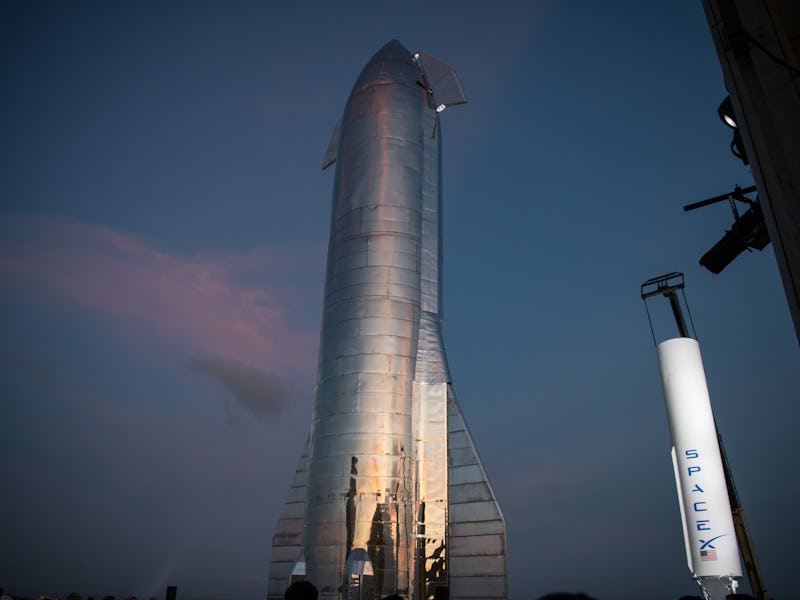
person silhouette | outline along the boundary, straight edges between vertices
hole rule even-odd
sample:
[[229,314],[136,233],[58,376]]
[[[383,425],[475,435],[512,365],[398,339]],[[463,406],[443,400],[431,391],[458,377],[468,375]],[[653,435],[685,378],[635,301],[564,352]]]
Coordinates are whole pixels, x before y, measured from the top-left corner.
[[284,600],[318,600],[318,593],[317,589],[310,581],[304,580],[300,580],[292,583],[286,590],[284,596]]

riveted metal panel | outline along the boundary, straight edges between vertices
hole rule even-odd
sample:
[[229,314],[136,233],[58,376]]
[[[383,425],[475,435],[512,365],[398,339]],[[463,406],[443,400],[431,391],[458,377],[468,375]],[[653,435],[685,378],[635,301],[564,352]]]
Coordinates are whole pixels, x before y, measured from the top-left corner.
[[494,534],[505,534],[505,529],[504,524],[498,520],[492,520],[488,521],[468,522],[450,522],[449,529],[450,538]]
[[[472,453],[471,446],[471,442],[468,437],[466,432],[463,430],[458,431],[449,432],[448,441],[448,446],[450,450],[461,448],[468,448],[470,453]],[[473,460],[466,464],[474,464]]]
[[506,598],[506,587],[505,574],[500,575],[476,577],[478,576],[457,576],[451,577],[451,597],[459,599],[468,598],[471,600],[486,600],[502,598]]
[[449,455],[449,463],[451,467],[459,467],[469,465],[477,464],[475,455],[472,449],[467,446],[459,448],[450,447],[448,457]]
[[[473,536],[470,544],[458,544],[451,548],[450,554],[451,558],[458,556],[472,556],[481,557],[490,556],[499,557],[505,554],[505,535],[503,533]],[[502,567],[504,569],[504,561]],[[502,571],[497,571],[498,574]]]
[[499,555],[493,556],[466,556],[460,557],[458,561],[451,561],[451,576],[462,576],[474,577],[479,576],[497,576],[505,573],[505,563],[504,556]]
[[367,258],[367,265],[383,265],[403,269],[414,274],[409,275],[407,279],[418,286],[419,278],[418,272],[419,268],[419,262],[418,257],[414,254],[393,250],[387,250],[382,249],[378,250],[369,250]]
[[451,486],[450,493],[451,497],[450,508],[450,517],[452,521],[473,521],[494,520],[500,518],[495,501],[471,502],[455,503],[453,499],[453,490]]
[[493,501],[491,490],[486,482],[479,482],[460,485],[451,484],[451,500],[453,503],[462,502],[470,502]]
[[[396,430],[395,420],[398,414],[398,410],[393,410],[381,404],[380,410],[367,410],[359,409],[355,414],[343,413],[332,415],[323,422],[317,423],[315,431],[315,445],[319,438],[326,437],[331,431],[336,435],[349,435],[361,433],[365,435],[365,443],[369,443],[370,435],[376,440],[380,440],[384,434],[394,434]],[[360,440],[352,438],[354,444],[359,444]]]
[[[457,467],[451,467],[449,470],[449,479],[451,487],[451,494],[457,491],[456,486],[466,483],[482,482],[484,478],[482,470],[478,464]],[[455,497],[451,500],[455,501]]]

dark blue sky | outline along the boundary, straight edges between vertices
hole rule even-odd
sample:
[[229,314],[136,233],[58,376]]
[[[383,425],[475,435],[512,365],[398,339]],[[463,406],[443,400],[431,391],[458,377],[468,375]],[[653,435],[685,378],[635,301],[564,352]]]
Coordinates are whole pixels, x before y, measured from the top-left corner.
[[726,91],[700,2],[588,2],[396,3],[136,2],[0,2],[0,390],[0,585],[11,593],[161,594],[172,583],[183,598],[263,598],[273,528],[309,425],[333,174],[319,171],[327,142],[360,69],[391,37],[455,66],[470,103],[443,113],[446,347],[457,394],[508,522],[510,598],[524,600],[557,590],[583,591],[602,599],[671,599],[697,591],[686,566],[655,350],[638,290],[645,278],[683,270],[717,421],[723,434],[769,590],[776,599],[794,594],[794,541],[800,534],[796,448],[798,349],[771,248],[741,257],[717,277],[696,263],[733,220],[725,203],[686,214],[681,205],[752,183],[750,172],[728,152],[730,135],[715,114]]

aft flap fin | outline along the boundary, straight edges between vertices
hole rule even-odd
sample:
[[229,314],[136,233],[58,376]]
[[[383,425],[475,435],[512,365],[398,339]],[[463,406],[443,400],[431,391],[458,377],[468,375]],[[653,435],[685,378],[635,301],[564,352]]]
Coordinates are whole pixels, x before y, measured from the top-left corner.
[[[449,578],[451,598],[477,597],[473,594],[474,589],[491,590],[480,598],[507,599],[506,530],[504,519],[490,485],[454,394],[448,384],[448,492],[449,532],[447,544]],[[474,571],[478,563],[480,571]]]
[[333,130],[321,167],[323,171],[336,162],[341,125],[341,118],[336,124]]
[[308,458],[309,440],[307,439],[304,450],[301,456],[282,510],[273,538],[270,566],[267,600],[283,600],[285,590],[289,583],[292,572],[299,567],[299,563],[302,550],[302,539],[308,478]]

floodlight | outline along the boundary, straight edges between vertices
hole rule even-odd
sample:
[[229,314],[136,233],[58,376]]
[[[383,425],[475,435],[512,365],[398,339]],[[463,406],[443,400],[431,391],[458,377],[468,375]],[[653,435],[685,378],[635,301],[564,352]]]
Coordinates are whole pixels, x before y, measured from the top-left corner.
[[730,96],[727,96],[718,107],[718,114],[723,123],[732,129],[736,129],[738,127]]
[[718,115],[721,121],[728,127],[733,130],[733,137],[730,146],[731,152],[746,165],[750,164],[746,154],[741,134],[738,125],[738,121],[734,111],[730,96],[728,94],[718,107]]
[[759,204],[756,202],[742,215],[733,224],[730,230],[726,230],[724,236],[707,252],[700,259],[700,265],[717,275],[740,254],[749,248],[761,250],[768,244],[770,240]]
[[[713,247],[700,258],[700,265],[717,275],[740,254],[745,250],[753,249],[762,250],[770,241],[760,204],[757,199],[747,198],[745,194],[756,191],[755,185],[742,190],[737,184],[732,192],[714,197],[684,206],[684,212],[728,200],[734,217],[734,222],[731,227]],[[735,201],[748,205],[748,210],[740,216]]]

